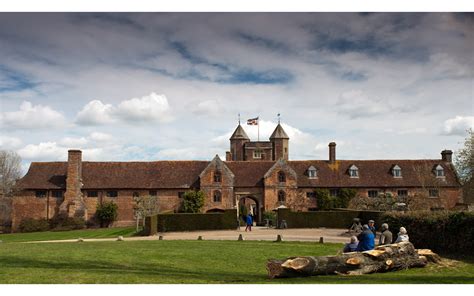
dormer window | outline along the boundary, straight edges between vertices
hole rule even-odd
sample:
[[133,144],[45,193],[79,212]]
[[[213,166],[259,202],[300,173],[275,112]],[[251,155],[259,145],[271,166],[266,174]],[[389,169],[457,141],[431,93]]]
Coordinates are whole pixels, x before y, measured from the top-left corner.
[[317,170],[314,166],[310,166],[307,171],[307,174],[309,179],[313,179],[317,178]]
[[215,171],[214,174],[214,182],[219,183],[221,182],[221,172],[219,171]]
[[281,184],[281,182],[286,182],[286,176],[284,172],[283,171],[279,171],[281,172],[278,172],[278,180]]
[[441,178],[445,177],[444,168],[440,165],[438,164],[435,169],[435,173],[437,178]]
[[359,178],[359,174],[358,169],[355,165],[352,165],[349,169],[349,174],[351,178]]
[[395,165],[392,169],[392,174],[394,178],[400,178],[402,177],[401,168],[397,165]]

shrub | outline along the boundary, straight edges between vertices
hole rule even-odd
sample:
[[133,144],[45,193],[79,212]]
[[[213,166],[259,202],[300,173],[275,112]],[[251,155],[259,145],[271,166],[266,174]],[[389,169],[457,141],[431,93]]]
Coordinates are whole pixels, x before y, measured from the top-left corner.
[[201,191],[188,191],[184,193],[183,198],[183,212],[186,213],[200,213],[202,208],[204,205],[204,193]]
[[356,196],[357,192],[357,190],[349,188],[343,188],[339,190],[338,197],[335,202],[335,204],[334,206],[338,208],[347,208],[349,205],[350,200],[354,198]]
[[54,230],[58,231],[67,230],[71,230],[82,229],[86,227],[86,223],[84,219],[81,217],[69,217],[66,215],[59,215],[50,221],[50,227]]
[[393,212],[384,214],[382,218],[384,222],[388,223],[395,237],[398,232],[399,227],[403,226],[407,229],[410,240],[417,248],[429,248],[436,252],[447,254],[470,254],[474,248],[474,213],[439,211],[435,212],[425,211],[419,211],[407,213]]
[[319,210],[327,210],[333,208],[334,208],[334,198],[330,196],[329,190],[325,189],[315,189],[316,201],[318,209]]
[[99,222],[101,227],[107,227],[113,222],[117,219],[117,215],[118,207],[114,202],[110,201],[111,202],[104,202],[97,205],[96,216]]
[[276,212],[271,211],[267,211],[263,213],[263,218],[264,220],[267,219],[270,221],[271,225],[276,225]]
[[20,222],[19,229],[20,232],[34,232],[45,231],[49,230],[49,224],[47,220],[45,219],[40,219],[26,218],[28,219],[24,219]]

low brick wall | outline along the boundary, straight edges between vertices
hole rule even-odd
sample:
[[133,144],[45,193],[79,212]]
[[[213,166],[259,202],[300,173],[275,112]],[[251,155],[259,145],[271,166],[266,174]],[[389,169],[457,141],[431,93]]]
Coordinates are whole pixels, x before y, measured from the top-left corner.
[[183,231],[206,230],[214,230],[237,229],[237,214],[236,210],[232,209],[230,210],[226,210],[222,213],[211,213],[199,214],[187,213],[165,214],[161,214],[146,218],[145,227],[145,235],[152,235],[158,232]]
[[293,212],[289,209],[279,209],[277,212],[277,218],[279,228],[285,219],[288,228],[316,228],[320,227],[333,228],[339,228],[348,229],[352,224],[354,218],[360,218],[362,224],[366,224],[369,219],[374,220],[377,228],[382,224],[381,216],[384,212],[376,211],[363,211],[343,209],[335,209],[331,211],[300,212]]

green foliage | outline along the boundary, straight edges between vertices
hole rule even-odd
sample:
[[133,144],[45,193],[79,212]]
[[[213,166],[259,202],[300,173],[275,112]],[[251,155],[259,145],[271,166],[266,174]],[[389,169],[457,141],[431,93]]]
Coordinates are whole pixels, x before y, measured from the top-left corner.
[[58,215],[50,221],[50,225],[51,229],[55,231],[72,230],[83,229],[86,227],[86,223],[84,219],[81,217],[69,217],[66,215]]
[[407,229],[410,240],[417,248],[428,248],[443,254],[471,254],[474,247],[474,213],[440,211],[436,212],[428,211],[419,211],[415,212],[404,213],[396,212],[386,213],[382,218],[384,222],[388,223],[395,236],[399,227],[403,226]]
[[338,198],[336,199],[335,206],[337,208],[347,208],[351,199],[352,199],[356,196],[357,192],[357,190],[350,188],[343,188],[339,190],[338,194]]
[[[157,223],[159,232],[174,231],[212,230],[233,229],[237,228],[237,221],[236,210],[226,210],[222,213],[187,213],[161,214],[157,215],[158,219]],[[147,233],[147,235],[153,231],[153,226],[149,225],[151,227],[145,226]],[[146,219],[152,223],[152,216]]]
[[20,232],[34,232],[45,231],[49,230],[49,224],[47,220],[45,219],[40,219],[26,218],[28,219],[24,219],[20,222],[19,229]]
[[183,206],[182,208],[184,213],[200,213],[204,205],[204,192],[200,191],[188,191],[184,193],[183,198]]
[[333,208],[334,208],[334,204],[335,200],[334,198],[330,196],[330,194],[329,190],[325,189],[315,189],[316,201],[318,210],[327,210]]
[[101,227],[107,227],[113,222],[117,219],[118,205],[111,201],[108,202],[105,202],[97,204],[96,215],[97,218],[100,223]]

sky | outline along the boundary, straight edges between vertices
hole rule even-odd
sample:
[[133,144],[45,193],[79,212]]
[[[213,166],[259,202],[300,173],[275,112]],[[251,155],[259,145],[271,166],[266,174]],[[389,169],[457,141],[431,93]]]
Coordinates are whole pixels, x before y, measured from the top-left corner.
[[290,159],[328,159],[328,142],[336,141],[338,159],[438,159],[443,149],[459,150],[469,129],[474,126],[474,99],[473,92],[474,14],[470,13],[0,13],[0,149],[16,151],[22,158],[25,172],[32,161],[66,161],[68,149],[82,149],[84,161],[211,160],[217,153],[222,159],[229,148],[229,137],[237,126],[239,112],[245,130],[252,140],[257,140],[257,127],[245,125],[246,119],[259,116],[260,122],[260,140],[267,140],[275,127],[280,113],[282,125],[290,138]]

